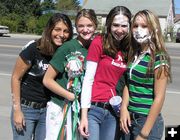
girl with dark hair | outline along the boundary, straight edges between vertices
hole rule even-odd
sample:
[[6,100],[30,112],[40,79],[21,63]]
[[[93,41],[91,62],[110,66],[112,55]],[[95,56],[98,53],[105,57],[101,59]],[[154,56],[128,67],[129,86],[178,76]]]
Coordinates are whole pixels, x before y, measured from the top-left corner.
[[131,13],[127,7],[121,6],[116,6],[111,10],[107,16],[106,23],[106,33],[95,37],[90,46],[87,57],[86,71],[83,83],[81,98],[81,108],[82,106],[80,126],[79,128],[81,135],[89,140],[115,140],[116,128],[118,124],[118,118],[113,111],[109,103],[109,101],[112,97],[117,95],[116,88],[118,81],[126,70],[126,60],[125,62],[127,52],[130,42],[130,36],[129,32],[131,17]]
[[31,140],[32,138],[35,140],[44,140],[46,132],[46,107],[47,103],[50,99],[51,92],[46,88],[44,86],[42,82],[45,73],[48,67],[49,62],[57,48],[61,46],[64,42],[71,39],[73,34],[71,21],[65,14],[55,13],[48,21],[41,38],[37,40],[31,41],[26,45],[20,53],[15,65],[11,79],[11,83],[12,99],[13,103],[11,119],[12,123],[13,136],[13,140]]

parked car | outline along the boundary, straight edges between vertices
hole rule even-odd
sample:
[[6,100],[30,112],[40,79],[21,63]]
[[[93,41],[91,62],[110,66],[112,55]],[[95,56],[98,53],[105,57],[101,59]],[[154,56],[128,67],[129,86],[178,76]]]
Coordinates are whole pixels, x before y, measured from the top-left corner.
[[180,27],[177,31],[176,36],[176,43],[180,43]]
[[0,25],[0,36],[4,36],[2,35],[7,34],[11,31],[9,31],[9,27]]

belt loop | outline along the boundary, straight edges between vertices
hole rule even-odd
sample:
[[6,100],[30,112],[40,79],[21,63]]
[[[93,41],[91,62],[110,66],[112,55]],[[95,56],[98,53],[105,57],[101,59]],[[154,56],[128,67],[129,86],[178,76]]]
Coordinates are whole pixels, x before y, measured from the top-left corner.
[[106,108],[108,106],[108,102],[105,102],[103,108]]

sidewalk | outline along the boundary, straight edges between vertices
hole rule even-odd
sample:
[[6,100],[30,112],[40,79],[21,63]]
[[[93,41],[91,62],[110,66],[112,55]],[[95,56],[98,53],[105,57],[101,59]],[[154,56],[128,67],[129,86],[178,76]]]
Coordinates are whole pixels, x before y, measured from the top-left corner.
[[11,34],[7,34],[7,36],[18,38],[40,38],[41,36],[41,35],[27,34],[23,33],[25,34],[21,33],[23,34],[17,33],[9,33]]

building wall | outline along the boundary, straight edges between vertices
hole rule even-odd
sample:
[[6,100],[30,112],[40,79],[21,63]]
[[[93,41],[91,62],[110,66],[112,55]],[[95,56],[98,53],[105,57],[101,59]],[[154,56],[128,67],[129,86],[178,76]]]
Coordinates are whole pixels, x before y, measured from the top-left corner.
[[[166,18],[159,18],[161,28],[162,32],[163,34],[166,28]],[[99,26],[105,26],[106,18],[105,16],[98,16]]]
[[180,21],[179,21],[175,23],[174,26],[174,30],[176,33],[179,28],[180,30]]
[[105,15],[109,12],[111,8],[118,5],[122,5],[127,7],[131,10],[132,14],[134,14],[138,11],[144,9],[148,9],[155,13],[159,18],[161,26],[162,31],[163,33],[166,28],[166,17],[167,17],[170,6],[171,1],[169,0],[84,0],[83,8],[89,8],[94,9],[96,13],[99,17],[101,16],[102,18],[99,18],[99,25],[102,26],[105,24]]
[[159,18],[160,23],[161,27],[162,33],[164,33],[166,28],[167,24],[166,18]]

